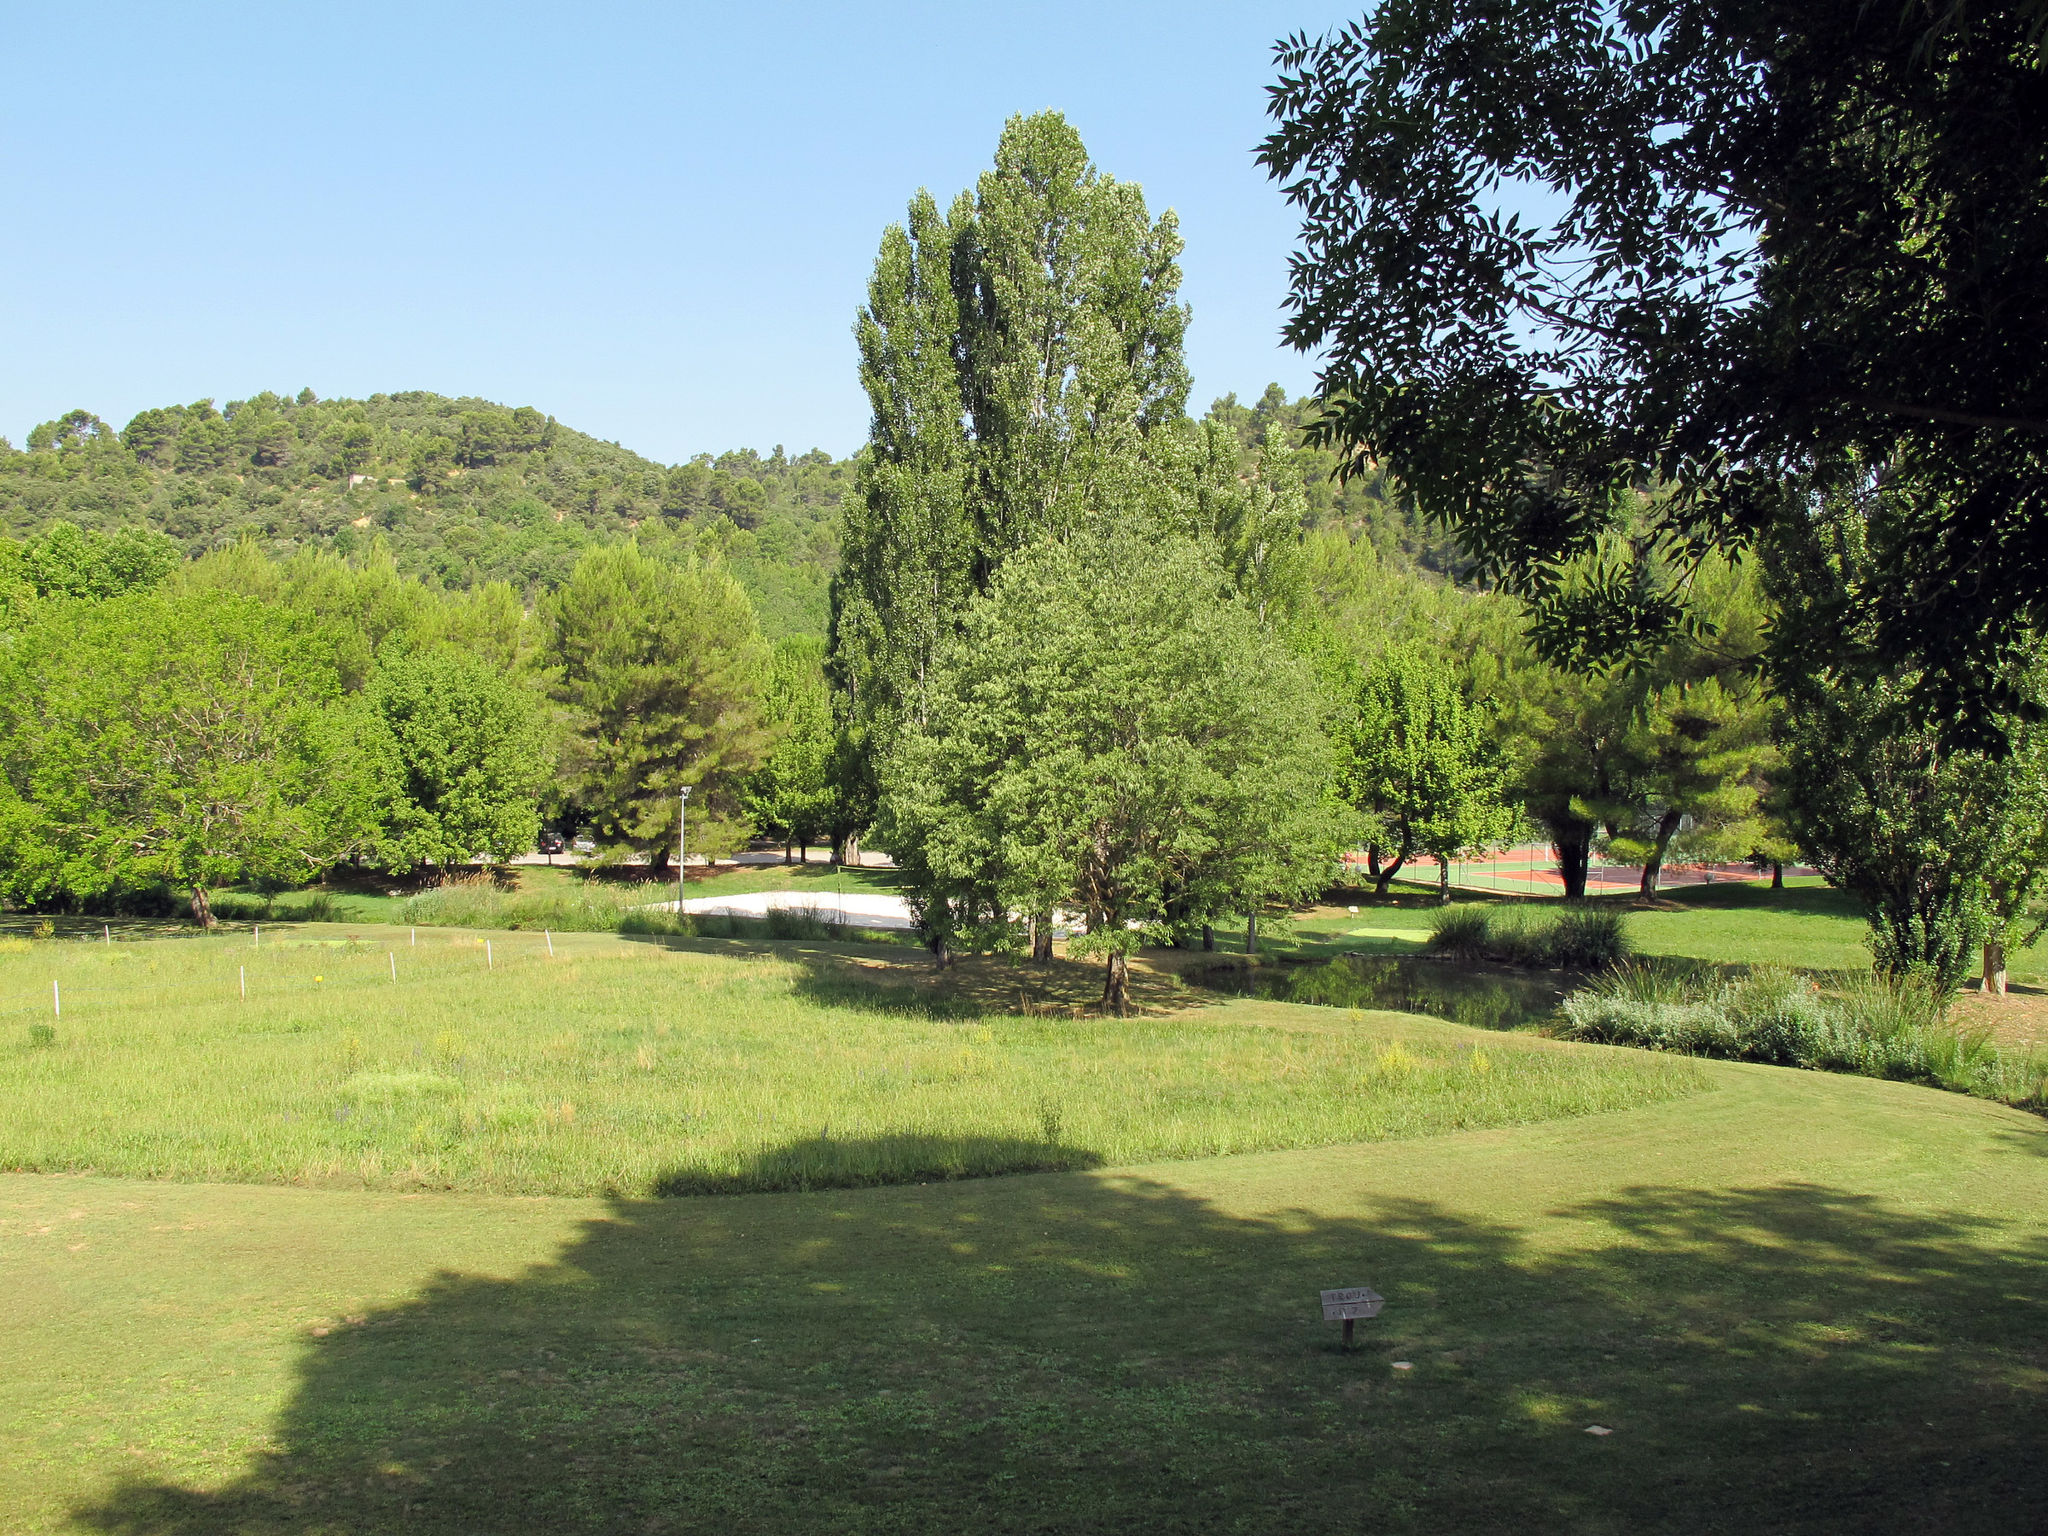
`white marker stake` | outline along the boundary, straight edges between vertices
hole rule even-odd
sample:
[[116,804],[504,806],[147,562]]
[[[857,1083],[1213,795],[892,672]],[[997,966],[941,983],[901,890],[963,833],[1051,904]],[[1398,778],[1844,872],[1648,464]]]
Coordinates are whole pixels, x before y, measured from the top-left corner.
[[410,941],[412,946],[416,948],[417,940],[417,933],[416,926],[410,930]]
[[246,1000],[246,966],[238,966],[238,971],[241,1000]]
[[105,943],[110,947],[111,942],[110,929],[110,925],[103,924],[103,934],[105,939]]
[[252,925],[252,947],[260,946],[260,924]]
[[61,993],[58,981],[53,978],[53,1013],[55,1017],[61,1018]]
[[388,952],[388,957],[390,962],[391,974],[391,978],[394,983],[397,981],[397,977],[395,963],[395,952]]
[[487,969],[494,969],[494,962],[492,955],[491,941],[486,940],[487,963]]
[[548,953],[552,959],[554,953],[552,945],[551,930],[544,930],[544,934],[546,938]]

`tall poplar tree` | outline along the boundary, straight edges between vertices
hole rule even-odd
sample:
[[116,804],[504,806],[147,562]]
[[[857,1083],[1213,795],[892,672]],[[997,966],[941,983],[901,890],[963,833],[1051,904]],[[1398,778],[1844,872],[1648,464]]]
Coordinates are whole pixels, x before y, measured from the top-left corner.
[[1169,509],[1193,460],[1185,413],[1188,378],[1181,351],[1188,311],[1177,301],[1179,237],[1172,213],[1152,219],[1139,188],[1100,173],[1061,114],[1045,113],[1008,122],[991,169],[944,214],[925,191],[912,200],[905,223],[886,230],[856,331],[873,420],[855,494],[846,505],[842,566],[833,590],[832,662],[857,747],[869,764],[880,759],[901,722],[923,720],[931,663],[940,642],[958,631],[969,595],[985,590],[1006,554],[1039,540]]

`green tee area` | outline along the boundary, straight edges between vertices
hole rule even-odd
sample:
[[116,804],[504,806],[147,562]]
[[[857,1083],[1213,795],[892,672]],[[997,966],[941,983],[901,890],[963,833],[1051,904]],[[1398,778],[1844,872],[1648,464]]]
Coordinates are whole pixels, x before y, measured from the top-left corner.
[[[1907,1085],[1561,1044],[1404,1016],[1249,1002],[1174,1009],[1170,980],[1139,972],[1139,1020],[1060,1019],[996,1006],[1022,968],[965,961],[940,983],[885,950],[629,946],[617,938],[493,935],[489,964],[467,934],[417,956],[380,933],[303,928],[272,950],[188,938],[111,949],[41,945],[0,956],[10,994],[68,950],[77,995],[52,1046],[4,1045],[6,1163],[102,1172],[1,1175],[0,1504],[16,1531],[1317,1530],[2024,1528],[2039,1511],[2048,1320],[2028,1281],[2048,1255],[2048,1132],[2035,1116]],[[811,1183],[890,1170],[910,1184],[656,1200],[642,1192],[675,1168]],[[1388,1297],[1349,1354],[1318,1315],[1318,1290],[1363,1283]],[[1066,1164],[1066,1171],[959,1181],[979,1166]],[[1043,986],[1092,987],[1059,963]],[[250,1001],[218,996],[249,966]]]

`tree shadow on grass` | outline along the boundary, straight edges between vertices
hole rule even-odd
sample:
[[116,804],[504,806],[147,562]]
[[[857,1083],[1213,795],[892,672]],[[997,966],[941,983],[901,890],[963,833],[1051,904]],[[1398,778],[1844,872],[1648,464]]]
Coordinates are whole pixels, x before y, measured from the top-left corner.
[[[1539,1233],[1467,1218],[1426,1197],[1360,1201],[1356,1216],[1237,1215],[1162,1183],[1098,1173],[804,1195],[616,1203],[552,1259],[511,1280],[442,1273],[408,1301],[306,1344],[297,1392],[272,1431],[277,1450],[217,1492],[133,1480],[75,1518],[111,1533],[874,1531],[1997,1531],[2033,1528],[2048,1492],[2048,1325],[2036,1293],[2044,1244],[1982,1221],[1901,1210],[1865,1195],[1810,1184],[1727,1191],[1639,1189],[1554,1212]],[[1364,1282],[1389,1299],[1349,1354],[1317,1313],[1318,1289]]]

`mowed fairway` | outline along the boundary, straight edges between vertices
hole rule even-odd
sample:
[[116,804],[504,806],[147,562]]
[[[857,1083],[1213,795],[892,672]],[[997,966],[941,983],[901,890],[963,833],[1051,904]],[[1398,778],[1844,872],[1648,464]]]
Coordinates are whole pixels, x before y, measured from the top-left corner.
[[[1415,1122],[1389,1140],[947,1183],[662,1200],[0,1174],[0,1510],[9,1530],[168,1532],[2023,1530],[2037,1527],[2048,1494],[2048,1132],[2037,1117],[1917,1087],[1725,1063],[1672,1062],[1684,1082],[1629,1075],[1658,1058],[1507,1038],[1426,1020],[1237,1001],[1163,1020],[940,1017],[903,999],[860,1008],[799,995],[800,961],[677,955],[606,963],[673,967],[789,965],[791,1005],[815,1001],[816,1033],[790,1041],[784,1069],[800,1084],[883,1020],[921,1029],[1104,1029],[1089,1052],[1068,1039],[1025,1084],[1118,1056],[1117,1029],[1205,1030],[1305,1052],[1359,1050],[1354,1097],[1389,1092],[1371,1065],[1391,1047],[1468,1086],[1503,1075],[1500,1053],[1514,1044],[1585,1066],[1590,1081],[1634,1082],[1633,1105],[1488,1128],[1445,1130]],[[1315,1305],[1324,1286],[1371,1284],[1389,1298],[1343,1354]],[[1061,1140],[1087,1151],[1093,1134],[1072,1118],[1110,1079],[1074,1077]],[[476,1007],[470,1034],[484,1038],[511,1002]],[[165,1096],[196,1106],[188,1074],[165,1077]],[[1313,1101],[1321,1079],[1279,1073]],[[8,1127],[34,1097],[9,1089]],[[1022,1033],[1012,1050],[1027,1059],[1042,1037]]]

